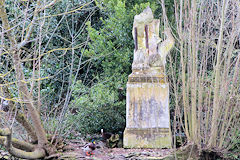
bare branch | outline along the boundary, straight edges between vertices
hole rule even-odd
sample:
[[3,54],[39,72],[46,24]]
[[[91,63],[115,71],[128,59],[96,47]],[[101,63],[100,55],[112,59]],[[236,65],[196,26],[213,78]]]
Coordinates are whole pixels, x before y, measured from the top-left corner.
[[0,17],[1,17],[4,30],[5,30],[7,31],[7,35],[11,43],[12,48],[15,46],[16,42],[15,37],[12,33],[12,30],[10,30],[11,27],[10,26],[7,15],[5,7],[5,0],[0,0]]
[[37,11],[40,12],[54,5],[58,0],[54,0],[48,4],[44,6],[40,9]]
[[54,5],[58,0],[54,0],[42,8],[40,8],[40,0],[39,0],[35,3],[37,3],[37,5],[34,11],[33,19],[32,20],[30,24],[29,23],[29,28],[27,34],[26,32],[25,38],[21,43],[17,45],[17,48],[18,50],[24,46],[28,43],[29,43],[29,40],[33,30],[35,22],[37,19],[38,13]]

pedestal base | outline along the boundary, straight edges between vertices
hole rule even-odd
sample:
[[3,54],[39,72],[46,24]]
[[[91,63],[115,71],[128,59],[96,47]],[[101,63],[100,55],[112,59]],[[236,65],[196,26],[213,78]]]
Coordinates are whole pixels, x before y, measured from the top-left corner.
[[[135,75],[131,75],[127,84],[126,107],[126,128],[124,134],[124,148],[171,148],[171,144],[172,142],[170,126],[169,109],[169,87],[168,83],[158,83],[161,81],[161,77],[136,77]],[[156,81],[149,82],[154,79]]]
[[124,141],[123,139],[124,148],[171,148],[172,137],[171,136],[171,132],[169,128],[146,128],[142,129],[136,128],[126,128],[124,132]]

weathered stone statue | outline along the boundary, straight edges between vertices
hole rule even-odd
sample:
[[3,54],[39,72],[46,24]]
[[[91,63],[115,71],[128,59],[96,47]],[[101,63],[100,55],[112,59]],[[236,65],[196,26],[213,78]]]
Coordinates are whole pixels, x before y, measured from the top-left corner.
[[134,17],[133,32],[132,30],[135,45],[134,54],[134,58],[132,66],[132,73],[129,77],[127,85],[126,128],[124,132],[124,148],[171,148],[171,135],[169,115],[169,86],[166,80],[165,71],[166,56],[173,46],[174,44],[174,39],[171,34],[170,30],[166,27],[165,32],[167,39],[160,44],[161,40],[159,37],[159,20],[153,18],[153,14],[150,8],[148,6],[142,13]]

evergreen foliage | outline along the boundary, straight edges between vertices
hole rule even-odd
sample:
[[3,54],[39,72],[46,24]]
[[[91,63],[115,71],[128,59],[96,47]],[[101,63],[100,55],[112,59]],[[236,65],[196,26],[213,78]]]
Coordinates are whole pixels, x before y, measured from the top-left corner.
[[131,66],[134,46],[132,38],[132,26],[134,15],[139,14],[142,10],[151,5],[153,11],[157,9],[155,3],[141,3],[110,0],[103,2],[104,6],[99,6],[101,10],[103,17],[100,18],[101,26],[87,22],[88,27],[87,28],[91,41],[89,42],[87,51],[84,52],[84,56],[92,60],[89,63],[91,67],[88,74],[88,79],[84,81],[79,80],[75,87],[71,106],[79,111],[72,114],[71,118],[78,121],[76,128],[83,133],[92,133],[99,132],[101,128],[110,131],[116,131],[123,130],[125,127],[126,85],[128,76],[131,72]]

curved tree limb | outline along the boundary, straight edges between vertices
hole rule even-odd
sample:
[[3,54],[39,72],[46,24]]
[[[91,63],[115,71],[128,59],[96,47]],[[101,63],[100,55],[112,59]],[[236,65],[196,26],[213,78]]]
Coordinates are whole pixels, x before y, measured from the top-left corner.
[[[12,145],[17,148],[20,149],[21,149],[28,152],[35,151],[33,150],[37,147],[36,146],[27,142],[19,140],[15,138],[12,138]],[[4,136],[0,136],[0,144],[3,145],[4,145],[4,143],[6,139],[6,137]]]
[[12,141],[12,137],[11,130],[7,128],[3,129],[0,129],[0,135],[5,136],[6,136],[6,140],[5,144],[6,148],[10,154],[16,157],[26,159],[37,159],[42,158],[46,156],[46,153],[44,149],[42,148],[37,148],[33,151],[31,152],[27,152],[20,149],[18,149],[14,147],[13,148]]
[[7,151],[10,153],[10,154],[19,158],[28,159],[38,159],[42,158],[46,156],[45,150],[41,148],[38,148],[32,152],[28,152],[12,147]]

